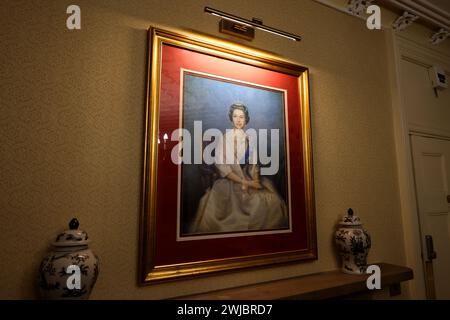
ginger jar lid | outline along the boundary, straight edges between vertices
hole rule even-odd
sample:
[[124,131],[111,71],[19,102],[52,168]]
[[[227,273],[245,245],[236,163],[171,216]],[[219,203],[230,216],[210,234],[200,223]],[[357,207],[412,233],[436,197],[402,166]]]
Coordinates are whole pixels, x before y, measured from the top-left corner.
[[56,247],[71,246],[76,246],[87,245],[92,241],[88,239],[88,235],[85,231],[78,229],[79,225],[79,221],[74,217],[69,223],[69,230],[66,230],[62,233],[58,235],[55,241],[51,244]]
[[354,214],[353,210],[350,207],[347,212],[348,213],[346,216],[345,215],[341,221],[340,219],[339,225],[344,226],[361,226],[362,224],[360,218]]

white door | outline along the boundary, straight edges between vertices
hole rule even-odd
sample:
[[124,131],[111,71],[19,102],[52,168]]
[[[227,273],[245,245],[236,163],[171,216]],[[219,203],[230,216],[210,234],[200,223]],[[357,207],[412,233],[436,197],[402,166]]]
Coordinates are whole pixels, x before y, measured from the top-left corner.
[[[450,299],[450,194],[449,190],[450,182],[450,140],[441,139],[412,135],[411,137],[415,179],[422,241],[422,254],[427,272],[425,278],[430,280],[434,275],[434,288],[436,299]],[[430,253],[430,247],[427,253],[427,246],[425,238],[428,235],[432,237],[434,248],[436,254],[435,260]],[[427,292],[433,291],[433,282],[427,284]]]

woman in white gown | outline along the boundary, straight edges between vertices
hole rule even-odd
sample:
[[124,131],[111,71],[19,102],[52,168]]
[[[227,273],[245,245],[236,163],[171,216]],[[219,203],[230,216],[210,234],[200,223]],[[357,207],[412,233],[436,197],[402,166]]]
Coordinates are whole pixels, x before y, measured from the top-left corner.
[[[190,229],[192,234],[218,233],[257,230],[270,230],[288,228],[289,224],[287,205],[279,195],[270,180],[259,176],[259,169],[255,162],[256,152],[252,152],[249,143],[249,138],[243,130],[250,120],[247,107],[241,104],[232,104],[228,113],[230,120],[233,124],[233,129],[226,132],[223,139],[219,140],[216,148],[215,165],[221,178],[215,181],[213,185],[200,200],[196,215]],[[230,162],[226,158],[231,152],[233,158]],[[249,158],[255,160],[250,162]]]

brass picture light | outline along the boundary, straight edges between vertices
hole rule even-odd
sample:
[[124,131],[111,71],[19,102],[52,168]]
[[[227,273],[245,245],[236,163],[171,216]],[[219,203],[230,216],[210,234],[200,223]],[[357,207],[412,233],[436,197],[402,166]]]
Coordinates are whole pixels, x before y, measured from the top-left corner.
[[301,41],[301,36],[290,33],[267,26],[263,25],[262,20],[255,18],[249,20],[215,9],[209,7],[205,7],[204,10],[205,12],[222,18],[219,25],[220,27],[220,32],[229,34],[249,40],[254,39],[254,30],[255,28],[277,35],[296,41]]

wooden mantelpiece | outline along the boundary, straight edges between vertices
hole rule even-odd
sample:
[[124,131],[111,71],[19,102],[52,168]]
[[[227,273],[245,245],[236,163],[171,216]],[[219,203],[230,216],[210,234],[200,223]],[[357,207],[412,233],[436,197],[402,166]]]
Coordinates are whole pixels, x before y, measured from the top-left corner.
[[[367,293],[371,291],[367,289],[366,281],[370,274],[360,275],[351,275],[342,273],[339,269],[334,271],[324,272],[286,279],[273,281],[240,287],[215,291],[207,293],[180,297],[178,299],[195,300],[265,300],[288,299],[322,299],[337,298],[355,294]],[[413,272],[411,268],[384,263],[379,263],[381,271],[381,288],[390,288],[391,295],[395,295],[400,293],[400,284],[401,282],[413,279]]]

